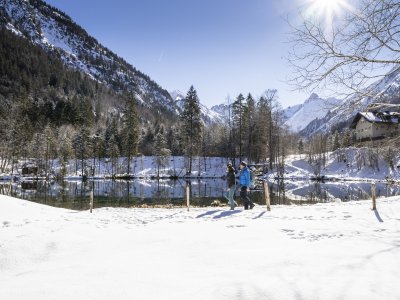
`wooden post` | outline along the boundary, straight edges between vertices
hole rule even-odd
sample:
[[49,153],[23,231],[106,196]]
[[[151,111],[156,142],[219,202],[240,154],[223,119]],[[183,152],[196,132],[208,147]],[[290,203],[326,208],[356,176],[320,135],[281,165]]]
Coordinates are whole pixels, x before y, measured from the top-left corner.
[[371,188],[372,202],[372,210],[376,210],[376,195],[375,184],[374,180],[371,184]]
[[187,211],[189,211],[190,205],[190,187],[188,181],[186,184],[186,199]]
[[270,205],[270,197],[269,192],[268,183],[265,179],[263,182],[263,184],[264,190],[266,202],[267,211],[270,211],[271,210]]
[[91,185],[90,194],[90,204],[89,202],[90,208],[90,213],[92,213],[93,206],[93,202],[94,194],[93,187],[94,181]]

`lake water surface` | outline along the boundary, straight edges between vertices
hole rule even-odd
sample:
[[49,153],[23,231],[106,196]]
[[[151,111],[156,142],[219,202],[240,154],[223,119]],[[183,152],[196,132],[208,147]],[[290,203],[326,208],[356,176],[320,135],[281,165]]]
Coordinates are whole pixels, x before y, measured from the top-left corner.
[[[223,196],[226,186],[224,179],[174,180],[145,180],[123,181],[101,180],[89,181],[85,183],[78,181],[49,182],[43,181],[0,182],[0,193],[48,205],[78,210],[85,210],[89,208],[90,191],[93,190],[95,208],[104,207],[131,207],[168,205],[169,206],[186,206],[186,186],[189,186],[191,206],[208,206],[215,200],[219,200],[223,203],[227,203]],[[338,201],[354,201],[371,199],[371,183],[363,182],[334,182],[320,183],[309,181],[275,181],[269,183],[269,187],[272,205],[279,204],[305,204]],[[377,197],[400,195],[400,186],[377,183],[376,188]],[[265,196],[261,186],[251,191],[250,196],[255,204],[265,204]],[[241,205],[239,193],[236,193],[236,201]]]

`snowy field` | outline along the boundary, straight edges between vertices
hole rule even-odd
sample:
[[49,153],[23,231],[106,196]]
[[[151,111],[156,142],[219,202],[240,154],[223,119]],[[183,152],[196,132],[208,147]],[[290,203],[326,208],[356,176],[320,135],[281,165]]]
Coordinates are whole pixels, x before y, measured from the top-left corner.
[[[318,174],[328,179],[348,181],[368,181],[375,180],[384,182],[388,180],[400,182],[400,155],[394,153],[389,162],[383,152],[375,149],[350,147],[326,153],[326,162],[317,172],[315,161],[311,165],[306,154],[288,155],[285,159],[284,179],[307,180],[314,177]],[[153,156],[138,156],[131,159],[129,177],[139,179],[147,179],[157,177],[166,179],[171,177],[182,178],[220,178],[226,175],[226,165],[230,160],[223,157],[194,157],[191,175],[187,175],[188,160],[181,156],[171,156],[163,162],[162,166],[157,163],[157,158]],[[71,180],[82,180],[82,170],[88,174],[90,179],[99,179],[128,176],[127,158],[121,157],[112,161],[106,158],[98,159],[91,158],[83,161],[83,168],[80,160],[69,160],[62,173],[60,162],[56,160],[49,160],[49,172],[55,175],[64,174],[64,179]],[[19,165],[14,167],[14,173],[11,177],[12,166],[8,164],[6,173],[0,174],[0,180],[11,181],[14,175],[20,176],[22,172],[22,166],[29,161],[21,161]],[[272,181],[277,175],[276,170],[270,171],[265,175]],[[45,166],[45,161],[41,161],[41,165]],[[258,166],[260,172],[263,168]],[[237,166],[240,161],[236,161]]]
[[[338,150],[334,152],[328,152],[326,155],[326,162],[320,171],[320,175],[328,179],[332,179],[348,181],[385,181],[388,179],[395,181],[400,182],[400,155],[395,155],[392,159],[392,166],[379,154],[374,155],[373,151],[367,148],[357,148],[352,147],[342,150]],[[315,177],[316,171],[315,165],[309,163],[306,154],[300,155],[288,155],[285,160],[285,179],[307,179]],[[276,174],[271,173],[267,176],[272,179]],[[371,159],[376,157],[376,160]]]
[[371,211],[371,201],[319,204],[308,206],[273,206],[269,213],[261,205],[245,212],[241,207],[232,212],[222,208],[170,209],[147,209],[107,208],[95,209],[91,215],[88,211],[74,211],[51,207],[0,195],[0,299],[230,299],[400,299],[400,287],[398,280],[400,273],[400,197],[378,199],[378,211]]

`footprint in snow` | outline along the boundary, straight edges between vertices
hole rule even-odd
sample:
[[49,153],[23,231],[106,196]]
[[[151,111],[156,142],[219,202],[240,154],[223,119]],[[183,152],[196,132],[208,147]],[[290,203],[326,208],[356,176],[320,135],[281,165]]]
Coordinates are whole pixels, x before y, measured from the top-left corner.
[[227,228],[242,228],[246,227],[246,225],[228,225]]

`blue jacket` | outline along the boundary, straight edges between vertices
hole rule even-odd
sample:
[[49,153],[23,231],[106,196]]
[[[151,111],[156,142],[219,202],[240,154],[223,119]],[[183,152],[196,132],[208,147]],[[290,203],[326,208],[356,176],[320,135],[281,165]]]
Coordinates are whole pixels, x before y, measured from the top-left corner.
[[244,186],[249,187],[251,182],[250,179],[250,172],[246,165],[241,171],[240,169],[239,176],[239,182],[241,186]]

